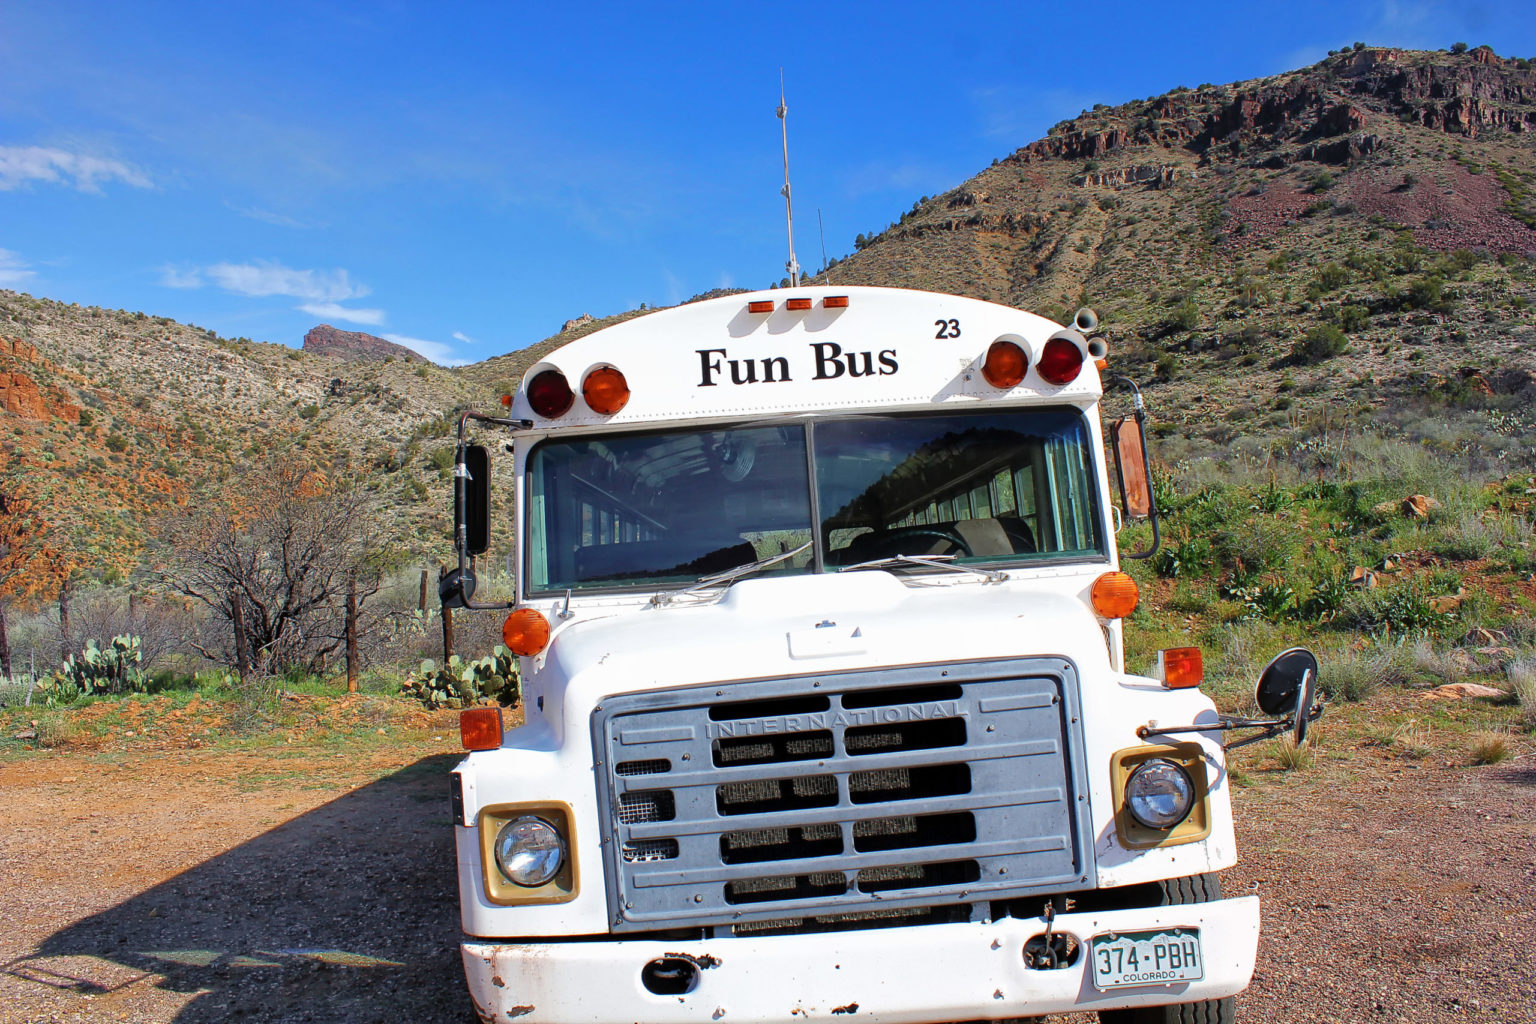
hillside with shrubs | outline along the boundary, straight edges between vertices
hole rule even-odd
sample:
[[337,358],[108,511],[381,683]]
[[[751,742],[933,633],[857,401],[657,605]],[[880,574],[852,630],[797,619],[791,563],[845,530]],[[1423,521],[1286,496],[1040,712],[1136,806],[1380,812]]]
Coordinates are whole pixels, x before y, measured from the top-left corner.
[[[1146,597],[1133,619],[1134,669],[1162,645],[1199,642],[1233,707],[1256,666],[1282,645],[1305,641],[1324,651],[1324,689],[1337,701],[1359,700],[1388,685],[1421,688],[1479,680],[1506,695],[1488,705],[1493,729],[1536,727],[1536,217],[1536,73],[1530,60],[1463,45],[1435,53],[1353,44],[1308,68],[1243,83],[1198,86],[1081,113],[939,196],[924,196],[812,282],[924,288],[980,297],[1066,320],[1078,306],[1093,306],[1104,325],[1111,372],[1140,382],[1151,410],[1164,539],[1158,556],[1132,566]],[[341,669],[339,603],[350,585],[361,594],[366,689],[407,689],[428,703],[472,697],[476,663],[499,696],[507,688],[491,616],[461,616],[455,643],[464,660],[447,667],[432,580],[447,551],[451,437],[458,408],[491,406],[550,348],[644,310],[579,322],[524,349],[459,369],[393,357],[349,360],[215,333],[142,313],[85,308],[0,290],[0,474],[15,509],[11,549],[0,530],[0,599],[8,606],[13,675],[80,666],[128,635],[139,688],[171,687],[232,666],[228,577],[196,594],[187,584],[186,538],[203,529],[256,539],[282,467],[300,467],[310,514],[368,524],[354,557],[332,565],[324,593],[294,594],[293,580],[264,580],[270,597],[312,602],[300,634],[261,637],[246,617],[266,690],[316,685]],[[494,539],[484,587],[506,594],[506,534]]]

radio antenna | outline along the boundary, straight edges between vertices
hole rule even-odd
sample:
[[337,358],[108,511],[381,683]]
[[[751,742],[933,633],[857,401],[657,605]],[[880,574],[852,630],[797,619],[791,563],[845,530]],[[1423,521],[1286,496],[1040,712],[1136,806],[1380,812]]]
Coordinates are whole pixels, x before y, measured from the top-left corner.
[[825,246],[825,240],[824,225],[822,221],[822,211],[818,207],[818,225],[822,258],[823,259],[821,273],[825,275],[825,284],[831,284],[830,277],[830,267],[828,263]]
[[788,258],[786,266],[791,286],[798,287],[800,282],[800,268],[796,258],[794,245],[792,208],[787,141],[787,123],[786,118],[787,108],[784,97],[783,71],[781,67],[781,99],[776,113],[781,122],[781,130],[783,150],[784,184],[781,191],[786,203],[786,215],[788,235]]

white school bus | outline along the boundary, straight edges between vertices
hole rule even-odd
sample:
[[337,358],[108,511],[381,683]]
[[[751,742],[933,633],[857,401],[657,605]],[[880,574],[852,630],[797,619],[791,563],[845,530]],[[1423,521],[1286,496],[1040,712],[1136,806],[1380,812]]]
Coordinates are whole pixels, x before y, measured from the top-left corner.
[[[525,724],[504,734],[496,707],[464,712],[466,757],[453,774],[464,962],[473,1003],[482,1020],[528,1024],[982,1020],[1098,1010],[1105,1021],[1227,1021],[1255,966],[1259,899],[1223,897],[1216,874],[1237,860],[1220,729],[1232,727],[1200,690],[1199,650],[1166,653],[1155,678],[1126,671],[1121,628],[1138,595],[1120,560],[1100,415],[1102,342],[1042,317],[978,300],[895,289],[800,287],[709,300],[637,318],[566,344],[529,369],[503,417],[476,416],[516,462],[516,598],[503,635],[520,660]],[[461,441],[457,531],[460,559],[485,547],[487,453]],[[468,570],[448,577],[444,603],[474,606]],[[1145,495],[1144,465],[1130,464],[1120,491]]]

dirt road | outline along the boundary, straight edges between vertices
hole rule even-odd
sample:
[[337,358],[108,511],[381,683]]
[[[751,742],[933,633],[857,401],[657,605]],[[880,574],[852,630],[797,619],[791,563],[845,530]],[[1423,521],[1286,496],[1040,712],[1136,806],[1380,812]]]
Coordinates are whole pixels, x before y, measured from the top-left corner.
[[[447,736],[423,736],[400,745],[297,749],[278,744],[247,750],[121,750],[40,752],[0,763],[0,1022],[89,1021],[472,1022],[457,959],[457,912],[445,774],[456,759]],[[1252,754],[1237,795],[1243,864],[1223,876],[1228,893],[1259,892],[1265,899],[1260,965],[1252,989],[1240,1002],[1239,1020],[1255,1022],[1536,1021],[1536,757],[1473,769],[1458,751],[1402,753],[1366,744],[1322,756],[1311,771],[1280,773]]]

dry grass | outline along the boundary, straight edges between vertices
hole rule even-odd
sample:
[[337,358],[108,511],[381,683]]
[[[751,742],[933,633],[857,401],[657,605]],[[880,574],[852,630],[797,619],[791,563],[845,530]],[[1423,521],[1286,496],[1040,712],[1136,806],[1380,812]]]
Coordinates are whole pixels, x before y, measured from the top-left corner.
[[1522,719],[1527,728],[1536,728],[1536,659],[1523,659],[1510,662],[1507,670],[1507,675],[1522,710]]
[[1501,732],[1483,732],[1474,736],[1471,743],[1472,758],[1475,765],[1493,765],[1508,759],[1512,754],[1508,733]]
[[1312,745],[1296,745],[1290,738],[1275,740],[1271,747],[1271,752],[1282,770],[1288,772],[1304,771],[1313,768],[1317,759]]
[[38,747],[50,749],[66,746],[80,734],[79,724],[65,712],[47,714],[38,719],[36,729]]

